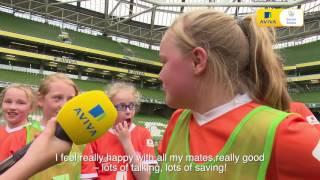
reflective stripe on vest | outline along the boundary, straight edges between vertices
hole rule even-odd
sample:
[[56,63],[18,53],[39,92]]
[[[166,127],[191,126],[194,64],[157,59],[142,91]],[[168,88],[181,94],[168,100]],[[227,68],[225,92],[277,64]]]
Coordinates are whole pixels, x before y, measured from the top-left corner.
[[[80,180],[81,166],[80,156],[81,156],[84,149],[84,145],[77,145],[73,144],[72,148],[68,156],[65,157],[74,157],[77,159],[68,159],[68,161],[60,163],[56,165],[38,173],[30,178],[29,180],[46,180],[44,179],[53,180]],[[60,160],[61,156],[59,157],[55,157]]]
[[[81,163],[80,159],[71,159],[71,160],[67,162],[63,162],[47,169],[38,173],[30,178],[28,179],[31,180],[42,180],[46,179],[51,180],[79,180],[80,178],[81,167]],[[41,126],[39,121],[35,121],[31,123],[33,124],[32,125],[26,126],[27,134],[27,143],[31,142],[34,138],[34,137],[37,133],[41,132]],[[68,157],[73,157],[80,158],[84,149],[85,145],[73,145]],[[61,157],[56,157],[60,160]]]
[[32,124],[28,125],[23,127],[26,129],[26,144],[28,144],[34,139],[36,135],[41,133],[41,129],[39,128],[38,128]]

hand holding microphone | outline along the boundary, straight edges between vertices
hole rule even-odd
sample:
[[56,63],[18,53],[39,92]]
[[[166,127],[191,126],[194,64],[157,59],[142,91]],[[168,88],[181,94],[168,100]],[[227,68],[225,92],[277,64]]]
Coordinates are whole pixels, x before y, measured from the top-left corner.
[[[28,151],[27,151],[25,156],[21,155],[22,159],[18,161],[18,160],[9,165],[9,162],[13,159],[11,158],[1,163],[1,167],[8,167],[3,171],[4,173],[0,175],[0,180],[15,179],[26,179],[39,172],[49,167],[58,163],[54,158],[55,154],[68,154],[71,149],[71,143],[64,141],[60,139],[55,136],[56,122],[56,118],[52,118],[48,120],[46,129],[36,138],[32,144],[28,144],[30,147]],[[15,152],[14,156],[18,156]]]
[[[31,150],[35,150],[32,152],[38,152],[39,154],[28,152],[26,157],[23,159],[38,159],[42,161],[53,161],[56,154],[62,153],[64,152],[55,152],[55,149],[60,150],[59,147],[51,147],[52,144],[59,146],[60,145],[66,147],[69,143],[70,149],[71,141],[72,142],[78,145],[88,143],[103,135],[106,130],[112,127],[117,117],[117,112],[112,103],[103,91],[89,91],[75,97],[66,103],[59,112],[56,119],[58,123],[56,128],[51,126],[46,128],[55,128],[55,136],[65,141],[63,142],[54,137],[50,137],[50,139],[54,139],[54,142],[45,142],[48,138],[52,129],[46,130],[35,140],[35,145],[31,145]],[[0,175],[16,163],[20,159],[22,158],[27,151],[30,145],[27,145],[6,160],[0,163]],[[40,151],[41,147],[37,150],[36,143],[43,148],[43,152]],[[47,154],[47,151],[50,152],[54,151],[55,153],[51,153]],[[43,142],[40,141],[44,138]],[[37,141],[39,137],[39,141]],[[28,157],[30,153],[30,157]],[[42,169],[48,168],[46,167]]]

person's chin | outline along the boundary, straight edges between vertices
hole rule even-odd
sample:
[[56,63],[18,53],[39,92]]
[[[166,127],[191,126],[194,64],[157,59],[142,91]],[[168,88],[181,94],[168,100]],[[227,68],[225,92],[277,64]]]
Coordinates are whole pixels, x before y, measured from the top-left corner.
[[178,106],[178,104],[168,97],[168,98],[165,99],[166,106],[167,104],[169,107],[177,109],[178,108],[182,108]]

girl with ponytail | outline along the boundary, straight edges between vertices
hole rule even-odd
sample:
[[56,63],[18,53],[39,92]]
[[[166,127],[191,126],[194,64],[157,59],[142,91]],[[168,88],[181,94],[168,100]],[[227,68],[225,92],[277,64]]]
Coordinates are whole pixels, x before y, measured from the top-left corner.
[[[179,109],[172,115],[159,147],[159,154],[165,154],[168,158],[162,164],[162,172],[159,179],[265,179],[271,180],[278,179],[320,179],[320,133],[315,127],[310,125],[302,118],[294,114],[287,113],[289,108],[290,98],[288,94],[285,76],[281,63],[279,55],[272,49],[272,45],[275,41],[275,30],[257,27],[254,16],[249,16],[241,20],[236,20],[232,17],[221,12],[210,10],[199,10],[181,14],[169,28],[160,43],[160,58],[163,65],[160,76],[165,94],[166,103],[171,107]],[[223,161],[221,157],[227,158],[232,155],[239,158],[232,161]],[[170,161],[169,158],[174,156],[183,157],[182,161]],[[165,167],[179,166],[181,170],[173,171]]]

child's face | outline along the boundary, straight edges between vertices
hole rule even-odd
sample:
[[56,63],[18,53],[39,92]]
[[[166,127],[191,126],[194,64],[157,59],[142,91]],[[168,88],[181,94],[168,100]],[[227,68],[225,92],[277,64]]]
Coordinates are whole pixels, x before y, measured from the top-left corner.
[[132,121],[136,111],[136,99],[132,91],[124,90],[120,90],[111,100],[112,102],[115,106],[118,112],[118,115],[115,125],[122,122],[127,121],[128,125],[130,125]]
[[27,97],[27,95],[24,90],[23,90],[16,88],[12,88],[8,89],[4,96],[2,104],[2,108],[4,117],[8,124],[11,128],[20,126],[27,122],[27,119],[28,115],[32,110],[32,104],[31,100]]
[[48,120],[53,117],[57,115],[57,114],[61,108],[65,103],[76,95],[75,89],[70,85],[63,81],[54,81],[49,84],[49,89],[48,93],[44,96],[39,97],[39,106],[42,107],[44,120]]
[[191,53],[182,53],[180,49],[177,47],[174,33],[167,31],[162,40],[160,46],[160,59],[163,64],[161,71],[159,75],[161,82],[162,80],[163,89],[165,93],[165,98],[166,102],[170,107],[177,108],[183,108],[188,107],[190,103],[190,99],[195,95],[191,93],[196,92],[198,87],[195,86],[195,77],[193,71],[193,63]]

